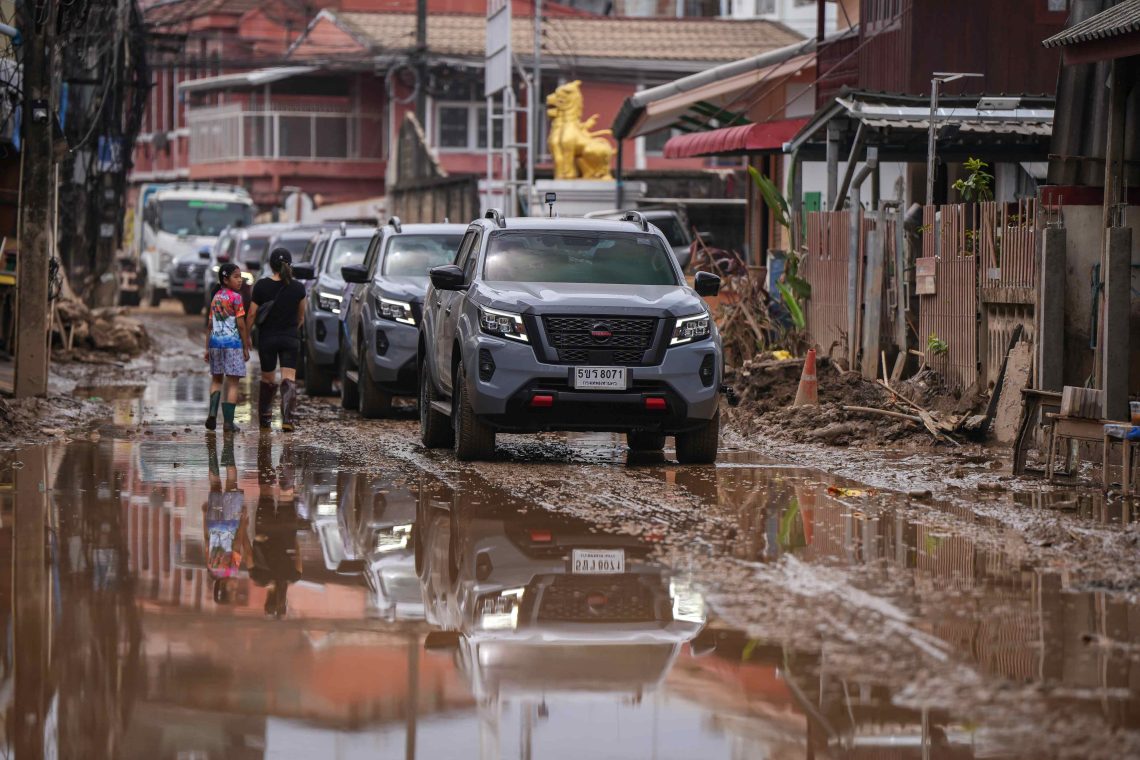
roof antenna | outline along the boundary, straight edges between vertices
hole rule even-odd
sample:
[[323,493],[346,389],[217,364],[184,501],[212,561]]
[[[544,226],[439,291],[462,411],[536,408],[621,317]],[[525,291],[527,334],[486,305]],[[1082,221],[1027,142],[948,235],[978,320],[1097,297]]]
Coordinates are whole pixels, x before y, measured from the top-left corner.
[[549,208],[549,212],[548,216],[553,218],[553,206],[557,200],[556,192],[546,192],[544,196],[544,202]]

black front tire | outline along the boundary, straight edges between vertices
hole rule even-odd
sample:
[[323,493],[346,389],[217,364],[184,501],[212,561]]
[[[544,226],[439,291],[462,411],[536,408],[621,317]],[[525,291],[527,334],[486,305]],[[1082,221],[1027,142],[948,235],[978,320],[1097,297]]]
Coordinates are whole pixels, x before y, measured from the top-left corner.
[[358,384],[349,379],[348,374],[351,368],[348,356],[347,345],[341,349],[340,372],[340,397],[341,407],[348,410],[357,410],[359,407],[359,389]]
[[682,464],[714,464],[717,458],[719,443],[719,411],[709,420],[696,429],[685,433],[680,433],[675,436],[677,460]]
[[318,364],[312,356],[311,351],[307,348],[305,353],[307,370],[304,382],[305,393],[309,396],[328,396],[333,394],[333,382],[335,378],[335,374],[332,368]]
[[473,461],[489,459],[494,456],[496,434],[493,428],[481,421],[474,412],[467,392],[464,368],[461,364],[457,371],[453,396],[452,416],[455,429],[455,455],[461,461]]
[[201,313],[204,307],[204,299],[200,296],[193,296],[180,299],[184,313],[188,315],[196,315]]
[[120,306],[129,307],[136,307],[140,305],[141,299],[138,289],[131,291],[120,291],[118,300]]
[[359,372],[359,407],[361,415],[365,418],[373,419],[388,415],[392,412],[392,396],[377,387],[371,376],[366,355],[362,355],[358,360]]
[[630,450],[637,451],[660,451],[664,448],[666,436],[662,433],[658,433],[643,431],[631,431],[626,434],[627,442]]
[[426,360],[422,360],[419,373],[420,383],[419,406],[421,429],[421,441],[427,449],[448,448],[454,446],[454,431],[449,418],[431,407],[431,402],[437,400],[438,396],[431,379]]

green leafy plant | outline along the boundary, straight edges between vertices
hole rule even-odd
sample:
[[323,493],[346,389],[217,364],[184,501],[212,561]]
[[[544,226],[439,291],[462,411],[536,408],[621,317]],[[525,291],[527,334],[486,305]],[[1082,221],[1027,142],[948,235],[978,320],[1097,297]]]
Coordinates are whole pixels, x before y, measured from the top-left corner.
[[986,171],[988,164],[980,159],[970,158],[962,165],[969,174],[963,179],[958,179],[953,183],[953,187],[962,197],[965,201],[974,202],[992,201],[994,176]]
[[[798,274],[800,258],[795,252],[790,251],[786,254],[783,274],[777,288],[793,322],[797,330],[804,330],[806,322],[801,301],[811,297],[811,284]],[[765,204],[772,212],[776,222],[786,229],[791,230],[789,204],[774,182],[754,167],[749,166],[748,170]]]
[[926,347],[928,352],[935,356],[941,356],[948,353],[948,345],[946,341],[939,338],[934,331],[928,337]]
[[765,203],[774,214],[776,222],[787,229],[790,229],[790,220],[788,203],[777,187],[772,181],[753,166],[749,166],[748,171],[757,187]]

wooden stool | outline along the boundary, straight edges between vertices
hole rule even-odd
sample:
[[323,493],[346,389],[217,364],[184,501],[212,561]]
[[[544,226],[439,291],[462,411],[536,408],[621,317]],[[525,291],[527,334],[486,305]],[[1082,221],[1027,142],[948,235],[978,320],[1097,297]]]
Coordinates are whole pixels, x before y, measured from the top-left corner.
[[[1087,418],[1067,417],[1047,412],[1046,417],[1051,423],[1049,438],[1048,454],[1046,464],[1046,476],[1049,483],[1054,482],[1055,470],[1054,462],[1057,442],[1060,438],[1098,443],[1103,443],[1104,437],[1104,425],[1114,423],[1110,421]],[[1072,474],[1072,448],[1070,444],[1066,452],[1066,474]]]
[[1109,490],[1110,485],[1109,470],[1110,452],[1113,442],[1120,442],[1122,451],[1121,494],[1127,498],[1132,493],[1133,473],[1133,448],[1140,445],[1140,441],[1129,440],[1126,436],[1130,426],[1114,425],[1104,425],[1103,443],[1104,449],[1102,465],[1104,491]]

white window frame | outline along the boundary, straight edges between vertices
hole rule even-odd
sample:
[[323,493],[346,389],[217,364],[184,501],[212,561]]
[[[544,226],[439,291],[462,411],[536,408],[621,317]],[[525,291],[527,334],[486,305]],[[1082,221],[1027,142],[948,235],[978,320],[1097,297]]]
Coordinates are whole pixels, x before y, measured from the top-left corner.
[[[484,150],[489,146],[478,146],[478,140],[480,120],[486,118],[485,114],[479,113],[487,107],[485,101],[465,101],[445,100],[435,102],[431,111],[433,134],[433,140],[436,150],[442,153],[462,153],[479,152]],[[441,139],[441,123],[440,112],[441,108],[462,108],[467,110],[467,146],[443,146]],[[493,133],[489,139],[493,143]]]

